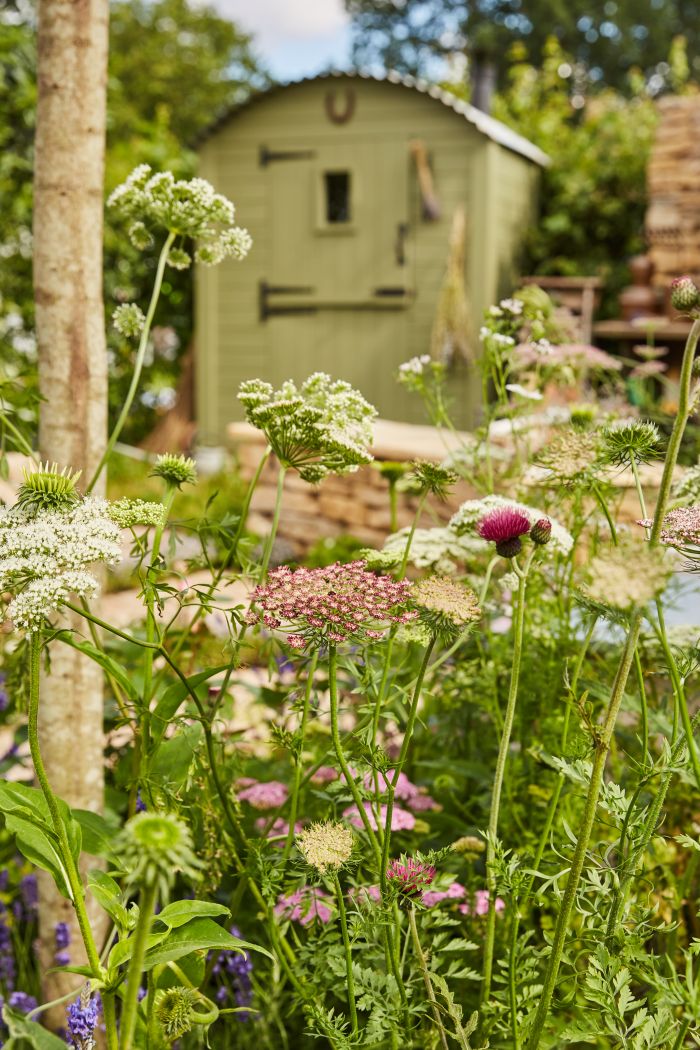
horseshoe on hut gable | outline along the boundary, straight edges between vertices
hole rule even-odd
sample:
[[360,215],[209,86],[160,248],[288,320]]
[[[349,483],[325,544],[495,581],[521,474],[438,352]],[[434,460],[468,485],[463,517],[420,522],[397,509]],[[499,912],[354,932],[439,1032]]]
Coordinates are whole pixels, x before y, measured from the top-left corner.
[[356,96],[353,88],[349,87],[343,90],[344,100],[344,107],[341,112],[337,104],[337,100],[338,90],[330,90],[326,92],[325,99],[325,108],[327,116],[333,123],[340,124],[347,123],[352,117],[354,113],[356,101]]

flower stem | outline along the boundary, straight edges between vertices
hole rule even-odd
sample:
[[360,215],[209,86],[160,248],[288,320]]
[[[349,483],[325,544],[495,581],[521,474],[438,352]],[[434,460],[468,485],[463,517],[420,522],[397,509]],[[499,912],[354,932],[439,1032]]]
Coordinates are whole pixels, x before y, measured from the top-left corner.
[[425,650],[414,688],[406,727],[399,756],[394,771],[392,779],[388,784],[386,816],[383,840],[383,848],[380,871],[380,883],[382,895],[386,895],[387,883],[387,872],[390,848],[393,811],[396,788],[406,760],[415,725],[422,687],[430,658],[436,642],[437,637],[433,636]]
[[[30,653],[28,735],[34,770],[48,808],[52,825],[57,838],[63,867],[87,957],[94,978],[101,979],[103,972],[86,909],[83,885],[70,846],[64,821],[59,809],[58,802],[50,786],[39,745],[38,724],[40,681],[40,661],[42,645],[42,632],[36,631],[30,635]],[[113,1009],[113,996],[104,992],[105,1020],[109,1050],[116,1048],[116,1025]]]
[[[603,725],[599,731],[595,743],[595,757],[580,830],[567,881],[557,918],[550,956],[540,999],[528,1042],[528,1050],[538,1050],[557,980],[572,911],[595,819],[598,799],[602,784],[605,765],[641,628],[642,612],[637,610],[631,617],[627,638],[613,685]],[[653,546],[658,543],[669,500],[674,472],[690,408],[690,391],[694,358],[700,332],[700,320],[695,320],[686,342],[679,385],[678,408],[667,450],[649,542]]]
[[289,858],[294,838],[296,818],[298,811],[299,794],[302,776],[304,738],[310,710],[310,701],[318,659],[318,652],[314,651],[307,673],[307,679],[299,735],[299,753],[295,756],[294,777],[290,801],[289,826],[286,840],[282,856],[281,865],[283,870]]
[[337,663],[337,651],[335,643],[329,643],[328,649],[331,733],[332,741],[337,760],[369,839],[373,850],[377,866],[381,869],[381,855],[376,835],[370,821],[356,784],[345,757],[339,731],[338,716]]
[[86,490],[86,494],[90,494],[95,486],[114,448],[130,412],[138,387],[146,353],[151,327],[162,285],[165,268],[169,252],[176,235],[170,232],[164,243],[158,261],[153,289],[136,355],[131,382],[122,408],[94,474]]
[[143,886],[139,900],[139,916],[133,936],[133,947],[127,974],[121,1021],[120,1042],[120,1050],[132,1050],[138,1010],[138,996],[150,929],[155,910],[157,890],[155,884]]
[[358,1022],[353,977],[351,948],[348,934],[346,910],[342,890],[337,872],[334,876],[334,882],[343,942],[346,966],[348,1002],[351,1020],[352,1035],[356,1037],[358,1030]]
[[409,923],[414,950],[422,974],[428,1000],[443,1050],[449,1050],[446,1034],[441,1019],[426,958],[421,947],[416,918],[415,908],[412,904],[408,911]]
[[487,1003],[491,988],[496,922],[496,874],[494,869],[500,810],[500,802],[515,713],[519,682],[523,643],[527,578],[536,549],[533,548],[522,571],[518,570],[519,583],[515,606],[512,661],[510,683],[497,759],[491,799],[486,858],[487,885],[489,896],[487,922],[484,947],[483,979],[481,993],[481,1003]]
[[287,468],[283,464],[279,464],[276,495],[271,528],[265,543],[259,578],[259,583],[264,583],[267,578],[267,574],[274,544],[278,529],[280,517],[283,493],[284,482]]

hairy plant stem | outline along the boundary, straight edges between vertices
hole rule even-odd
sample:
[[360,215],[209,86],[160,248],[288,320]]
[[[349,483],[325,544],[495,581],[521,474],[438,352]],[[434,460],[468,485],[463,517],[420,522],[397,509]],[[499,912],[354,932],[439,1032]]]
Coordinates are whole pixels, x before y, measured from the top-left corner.
[[487,842],[486,859],[487,887],[489,895],[487,921],[484,948],[483,979],[481,993],[482,1004],[488,1001],[491,988],[495,939],[496,909],[496,874],[494,870],[502,788],[513,725],[518,691],[522,654],[527,580],[532,560],[537,549],[533,547],[522,570],[518,567],[515,558],[511,561],[520,581],[515,603],[513,629],[513,651],[509,689],[496,764],[491,800]]
[[432,652],[436,643],[436,639],[434,635],[426,647],[413,691],[406,727],[399,756],[395,767],[393,776],[387,787],[387,801],[380,872],[380,884],[382,895],[385,898],[387,887],[387,872],[391,839],[391,829],[396,788],[407,757],[415,725],[422,687]]
[[303,752],[305,733],[310,710],[310,701],[318,659],[318,652],[314,650],[307,672],[307,680],[304,697],[301,721],[299,731],[299,750],[294,759],[294,777],[290,801],[289,820],[289,826],[281,861],[282,869],[286,866],[294,840],[296,819],[298,811],[299,794],[302,776]]
[[[601,790],[605,765],[641,628],[642,613],[639,609],[633,613],[603,722],[595,742],[595,757],[581,824],[568,878],[557,917],[550,955],[540,999],[527,1044],[529,1050],[536,1050],[540,1043],[557,980],[570,919],[595,819],[598,800]],[[668,445],[649,542],[653,547],[658,543],[669,500],[673,476],[690,407],[690,393],[694,357],[700,332],[700,320],[696,319],[687,338],[680,377],[677,414]]]
[[423,979],[427,998],[443,1050],[449,1050],[446,1033],[440,1015],[426,958],[421,946],[416,920],[415,906],[410,905],[408,912],[409,924],[414,950]]
[[147,349],[150,332],[161,289],[168,255],[177,234],[171,232],[167,236],[160,253],[157,265],[153,288],[135,359],[131,382],[122,408],[94,474],[87,487],[86,494],[91,493],[110,457],[130,412],[138,387]]
[[343,894],[337,872],[334,876],[334,884],[342,935],[345,956],[346,970],[348,1003],[351,1021],[352,1036],[356,1036],[358,1032],[358,1021],[355,997],[351,948],[348,933],[347,918]]
[[[104,974],[86,910],[84,889],[77,865],[72,853],[65,824],[59,808],[58,801],[51,788],[43,761],[39,744],[38,721],[40,685],[40,664],[42,644],[42,633],[35,630],[30,636],[29,703],[28,712],[28,736],[32,761],[35,773],[47,806],[52,826],[57,839],[63,868],[92,975],[97,980],[101,980]],[[106,1006],[105,1020],[109,1050],[116,1050],[117,1036],[112,993],[103,993]]]
[[139,917],[132,937],[133,945],[131,957],[127,973],[120,1028],[120,1050],[132,1050],[139,1002],[138,997],[151,925],[155,910],[157,891],[155,883],[143,886],[139,898]]
[[259,582],[263,583],[267,580],[267,575],[272,552],[278,529],[281,511],[284,482],[287,470],[287,468],[280,462],[278,472],[276,494],[272,521],[270,531],[267,537],[264,548],[259,577]]
[[[155,528],[149,565],[147,569],[144,585],[144,594],[146,609],[146,640],[149,644],[155,642],[157,630],[155,611],[156,603],[155,586],[158,576],[157,562],[160,556],[160,549],[165,525],[169,517],[177,490],[176,486],[168,484],[162,523]],[[142,708],[140,713],[139,740],[140,749],[139,778],[140,783],[148,792],[148,772],[151,742],[151,717],[150,707],[153,690],[153,670],[154,650],[150,647],[145,649],[143,656],[143,681]]]

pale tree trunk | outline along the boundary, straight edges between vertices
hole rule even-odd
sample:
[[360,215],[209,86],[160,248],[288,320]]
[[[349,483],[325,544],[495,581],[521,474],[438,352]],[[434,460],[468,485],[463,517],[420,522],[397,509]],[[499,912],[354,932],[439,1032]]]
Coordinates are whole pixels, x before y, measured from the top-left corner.
[[[34,192],[34,274],[40,391],[44,398],[40,412],[40,450],[43,459],[82,470],[85,484],[97,465],[106,442],[107,368],[102,290],[103,199],[108,25],[108,0],[38,0],[38,96]],[[56,793],[74,807],[100,811],[103,803],[103,679],[98,666],[58,642],[51,645],[51,669],[41,688],[40,738],[49,778]],[[70,923],[72,963],[85,961],[71,905],[58,894],[48,876],[40,878],[40,957],[43,971],[54,963],[56,922]],[[81,978],[71,975],[46,978],[44,992],[46,1001],[81,986]],[[56,1007],[48,1021],[57,1026],[65,1024],[65,1006]]]

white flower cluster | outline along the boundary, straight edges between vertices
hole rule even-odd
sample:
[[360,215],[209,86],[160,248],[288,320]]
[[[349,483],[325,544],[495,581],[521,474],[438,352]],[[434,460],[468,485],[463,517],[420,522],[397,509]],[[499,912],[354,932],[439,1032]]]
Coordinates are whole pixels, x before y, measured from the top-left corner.
[[108,512],[111,519],[121,528],[130,528],[140,525],[159,527],[163,525],[165,520],[165,507],[162,503],[144,501],[140,499],[130,499],[125,497],[110,504]]
[[399,375],[413,374],[418,375],[422,374],[431,363],[431,357],[427,354],[414,357],[400,365],[399,370]]
[[573,547],[573,537],[564,527],[545,512],[510,499],[494,495],[490,495],[478,500],[469,500],[463,503],[449,522],[449,527],[459,535],[473,531],[480,520],[489,512],[504,507],[510,507],[525,514],[533,525],[543,518],[548,518],[552,525],[549,547],[564,555],[568,555]]
[[[234,226],[235,209],[233,203],[221,194],[216,193],[210,183],[200,178],[177,180],[170,171],[153,174],[149,165],[140,165],[128,177],[126,181],[115,189],[109,198],[108,204],[127,220],[132,220],[129,230],[132,243],[141,250],[152,242],[151,227],[198,241],[195,258],[204,264],[213,265],[228,257],[243,259],[253,244],[247,230]],[[169,255],[170,264],[178,268],[185,268],[191,261],[187,252],[180,248],[174,248]]]
[[[457,569],[458,565],[466,563],[489,552],[489,544],[475,534],[458,535],[449,527],[435,527],[428,529],[416,529],[412,540],[408,559],[411,564],[420,569],[429,568],[440,574],[453,574]],[[410,529],[406,527],[388,536],[381,551],[363,551],[362,554],[370,568],[390,568],[399,565],[403,558]]]
[[486,326],[482,326],[479,332],[479,336],[482,341],[490,340],[493,345],[502,348],[509,348],[515,346],[515,340],[513,337],[494,331]]
[[114,326],[121,334],[128,338],[132,338],[140,335],[144,327],[146,318],[140,307],[134,303],[127,303],[119,305],[113,312],[112,317]]
[[296,469],[303,479],[315,484],[330,474],[346,474],[371,461],[372,457],[368,450],[373,438],[372,424],[377,414],[376,409],[365,400],[362,395],[345,381],[333,380],[325,373],[314,373],[298,389],[293,381],[287,380],[277,392],[269,383],[258,379],[247,381],[240,385],[238,396],[245,408],[248,421],[265,434],[273,451],[283,465]]
[[98,585],[94,576],[87,570],[90,565],[100,562],[112,565],[120,561],[119,526],[110,518],[108,502],[87,498],[63,510],[44,510],[37,513],[17,507],[0,510],[0,590],[14,594],[7,611],[15,625],[33,631],[72,594],[87,598],[96,592]]

